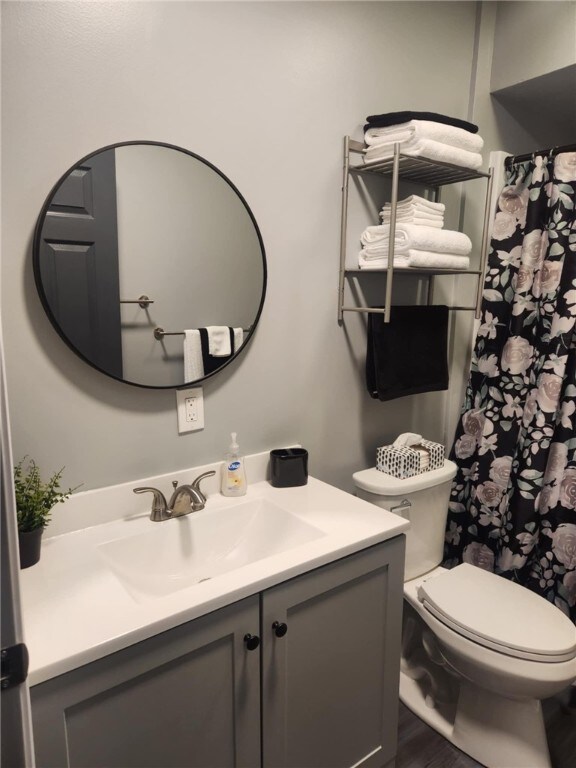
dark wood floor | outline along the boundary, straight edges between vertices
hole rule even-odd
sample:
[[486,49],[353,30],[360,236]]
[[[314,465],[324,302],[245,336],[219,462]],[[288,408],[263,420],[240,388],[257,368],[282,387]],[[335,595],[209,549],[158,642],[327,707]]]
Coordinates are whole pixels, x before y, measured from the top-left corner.
[[[402,704],[400,704],[399,739],[396,768],[483,768],[480,764],[459,750],[416,716]],[[547,700],[544,704],[544,713],[553,768],[576,768],[576,705],[576,701],[570,702],[563,700]]]
[[399,726],[399,738],[396,768],[482,768],[481,765],[455,747],[412,713],[408,708],[400,703]]
[[544,700],[543,709],[547,735],[553,768],[576,768],[576,689],[572,688],[570,693],[566,692],[555,699]]

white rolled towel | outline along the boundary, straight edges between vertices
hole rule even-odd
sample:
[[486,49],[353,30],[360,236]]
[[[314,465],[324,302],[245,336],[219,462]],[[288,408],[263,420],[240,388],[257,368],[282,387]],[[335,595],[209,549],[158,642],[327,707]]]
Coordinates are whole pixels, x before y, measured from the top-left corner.
[[[439,162],[443,162],[475,170],[479,169],[483,163],[481,154],[472,152],[435,141],[426,139],[403,142],[400,146],[401,153],[412,157],[420,157]],[[368,163],[392,158],[394,154],[394,143],[385,143],[373,146],[364,151],[364,162]]]
[[381,225],[368,226],[362,233],[360,237],[361,243],[365,246],[370,246],[376,244],[380,244],[387,243],[389,238],[390,228],[388,224]]
[[[365,249],[362,249],[358,257],[358,264],[360,269],[373,270],[383,269],[388,267],[388,261],[387,256],[372,256],[367,258],[365,254]],[[394,268],[405,268],[409,267],[409,260],[407,256],[395,256],[393,263]]]
[[410,268],[428,268],[465,270],[470,268],[470,260],[468,256],[434,252],[414,249],[410,249],[405,257]]
[[365,142],[369,147],[383,143],[413,141],[423,139],[429,139],[471,152],[478,153],[482,151],[484,143],[483,139],[478,135],[457,127],[432,121],[420,120],[413,120],[392,126],[378,128],[370,128],[365,134]]
[[395,252],[404,253],[412,249],[442,253],[447,253],[466,256],[472,251],[472,244],[470,238],[462,232],[408,224],[399,223],[396,228],[395,235]]
[[[398,223],[395,228],[394,249],[395,255],[405,254],[411,249],[461,255],[467,255],[471,252],[472,244],[469,237],[463,233],[456,231],[439,229],[432,227],[412,224]],[[390,231],[390,226],[385,224],[367,227],[360,237],[362,244],[366,247],[378,246],[380,250],[387,251]],[[385,255],[379,252],[379,256]]]
[[361,249],[360,254],[365,260],[378,259],[387,259],[388,255],[388,245],[383,243],[377,243],[379,244],[366,245]]

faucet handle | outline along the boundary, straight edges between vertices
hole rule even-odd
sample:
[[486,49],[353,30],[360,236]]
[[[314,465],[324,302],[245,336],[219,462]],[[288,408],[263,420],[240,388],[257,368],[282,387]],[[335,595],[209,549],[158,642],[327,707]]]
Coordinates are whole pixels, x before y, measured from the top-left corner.
[[202,492],[200,488],[200,482],[204,479],[211,476],[215,475],[217,473],[214,471],[209,471],[204,473],[199,476],[191,483],[191,487],[198,492],[198,494],[202,497],[204,504],[206,501],[206,497]]
[[168,509],[165,497],[161,491],[152,487],[139,487],[132,489],[134,493],[139,494],[147,492],[151,492],[153,496],[152,506],[150,516],[150,520],[156,522],[163,521],[170,518],[171,515]]

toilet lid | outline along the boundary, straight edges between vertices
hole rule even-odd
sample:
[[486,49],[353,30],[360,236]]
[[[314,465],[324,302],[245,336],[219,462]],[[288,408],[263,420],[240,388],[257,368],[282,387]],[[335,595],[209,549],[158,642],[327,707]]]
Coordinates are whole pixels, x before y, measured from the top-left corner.
[[537,594],[517,584],[497,575],[465,563],[424,581],[418,590],[418,596],[424,607],[437,618],[460,634],[480,644],[511,656],[546,662],[568,661],[576,657],[576,629],[570,620],[559,609]]
[[434,470],[428,471],[406,478],[398,478],[381,471],[375,468],[371,468],[359,471],[353,474],[353,479],[356,487],[377,495],[394,497],[404,495],[433,487],[451,480],[455,476],[457,469],[456,465],[451,461],[446,459],[443,466]]

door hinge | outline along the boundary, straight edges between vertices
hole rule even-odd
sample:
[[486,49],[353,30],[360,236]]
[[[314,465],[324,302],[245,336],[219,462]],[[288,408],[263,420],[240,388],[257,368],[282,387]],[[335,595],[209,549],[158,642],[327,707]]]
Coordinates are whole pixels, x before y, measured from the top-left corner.
[[0,676],[1,689],[4,690],[20,684],[26,680],[28,673],[29,657],[27,648],[25,644],[21,643],[1,649],[1,678]]

